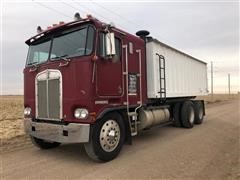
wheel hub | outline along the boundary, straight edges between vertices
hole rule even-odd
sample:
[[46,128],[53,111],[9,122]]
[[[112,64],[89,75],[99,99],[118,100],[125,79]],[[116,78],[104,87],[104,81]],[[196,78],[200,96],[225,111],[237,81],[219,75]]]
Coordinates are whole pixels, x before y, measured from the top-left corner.
[[108,135],[111,137],[115,137],[115,131],[113,130],[111,130]]
[[120,129],[118,123],[114,120],[107,120],[103,125],[101,129],[100,136],[100,144],[103,150],[108,151],[106,152],[110,152],[112,151],[116,148],[119,143],[120,137]]

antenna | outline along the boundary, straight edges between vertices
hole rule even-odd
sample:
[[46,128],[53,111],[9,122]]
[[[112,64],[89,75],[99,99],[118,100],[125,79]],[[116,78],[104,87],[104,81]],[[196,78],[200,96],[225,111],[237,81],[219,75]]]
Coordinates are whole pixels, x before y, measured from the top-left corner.
[[211,92],[212,102],[213,100],[213,62],[211,60]]
[[231,77],[230,76],[230,72],[228,75],[228,93],[230,98],[231,90],[231,86],[230,83],[231,85],[230,81],[231,83],[230,79]]

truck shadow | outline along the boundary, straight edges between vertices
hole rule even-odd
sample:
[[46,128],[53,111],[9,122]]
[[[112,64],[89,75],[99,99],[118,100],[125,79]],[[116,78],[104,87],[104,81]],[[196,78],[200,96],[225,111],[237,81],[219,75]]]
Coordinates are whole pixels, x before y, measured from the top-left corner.
[[44,154],[52,156],[57,159],[65,157],[63,158],[66,160],[72,161],[87,162],[91,161],[91,160],[87,155],[85,151],[84,146],[83,144],[62,144],[62,145],[56,148],[48,150],[39,150],[41,154],[45,155]]
[[[125,156],[126,159],[128,155],[128,154],[137,149],[148,144],[148,142],[155,141],[165,141],[166,136],[170,134],[174,134],[174,132],[178,132],[180,135],[179,131],[184,131],[184,129],[180,128],[176,128],[171,125],[167,125],[169,126],[161,127],[162,128],[158,127],[152,129],[146,130],[140,133],[136,136],[132,138],[132,145],[127,145],[126,143],[123,147],[121,152],[119,156]],[[60,159],[64,157],[64,158],[67,162],[68,160],[72,162],[77,161],[83,163],[87,163],[96,164],[96,162],[95,162],[89,158],[85,151],[84,146],[83,144],[63,144],[57,148],[52,149],[48,150],[38,150],[38,154],[39,153],[44,156],[50,156],[55,158],[53,159]]]
[[[125,159],[132,155],[136,153],[140,150],[144,148],[148,148],[150,144],[158,143],[162,143],[163,147],[167,141],[173,141],[178,144],[178,140],[182,136],[192,136],[193,131],[201,131],[207,126],[211,126],[212,121],[208,122],[207,117],[202,125],[197,125],[193,127],[195,128],[190,129],[173,127],[172,125],[169,125],[161,127],[155,127],[148,130],[143,131],[136,136],[132,137],[132,145],[124,144],[124,145],[118,157],[109,163],[113,162],[117,162],[121,159]],[[95,164],[99,164],[89,158],[85,151],[83,144],[64,144],[59,147],[54,149],[46,150],[37,150],[40,154],[47,157],[51,156],[55,159],[63,159],[69,163],[77,162],[78,163],[91,165]]]

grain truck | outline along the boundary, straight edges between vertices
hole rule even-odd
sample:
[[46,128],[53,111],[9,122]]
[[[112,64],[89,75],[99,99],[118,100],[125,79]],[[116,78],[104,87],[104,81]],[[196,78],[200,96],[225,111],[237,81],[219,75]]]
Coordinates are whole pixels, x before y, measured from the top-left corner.
[[63,143],[83,143],[87,154],[94,160],[103,161],[109,161],[115,158],[119,154],[123,144],[132,144],[132,137],[153,127],[172,124],[177,127],[191,128],[196,124],[201,124],[205,115],[204,100],[194,100],[195,96],[207,95],[207,70],[206,63],[159,41],[149,35],[148,31],[142,30],[133,35],[114,26],[103,22],[90,15],[83,19],[77,12],[73,21],[67,23],[61,22],[53,25],[44,30],[40,27],[37,28],[37,34],[25,41],[29,47],[24,74],[24,124],[25,130],[35,145],[42,149],[48,149],[56,147]]

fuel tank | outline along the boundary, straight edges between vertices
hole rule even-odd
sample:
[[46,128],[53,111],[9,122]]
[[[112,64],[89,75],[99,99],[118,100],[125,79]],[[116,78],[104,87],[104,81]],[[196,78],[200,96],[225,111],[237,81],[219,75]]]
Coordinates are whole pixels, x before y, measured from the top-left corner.
[[168,108],[163,108],[159,109],[155,109],[147,110],[141,109],[139,113],[139,122],[138,129],[139,131],[144,129],[147,128],[160,124],[169,120],[170,116],[170,112],[169,112]]

